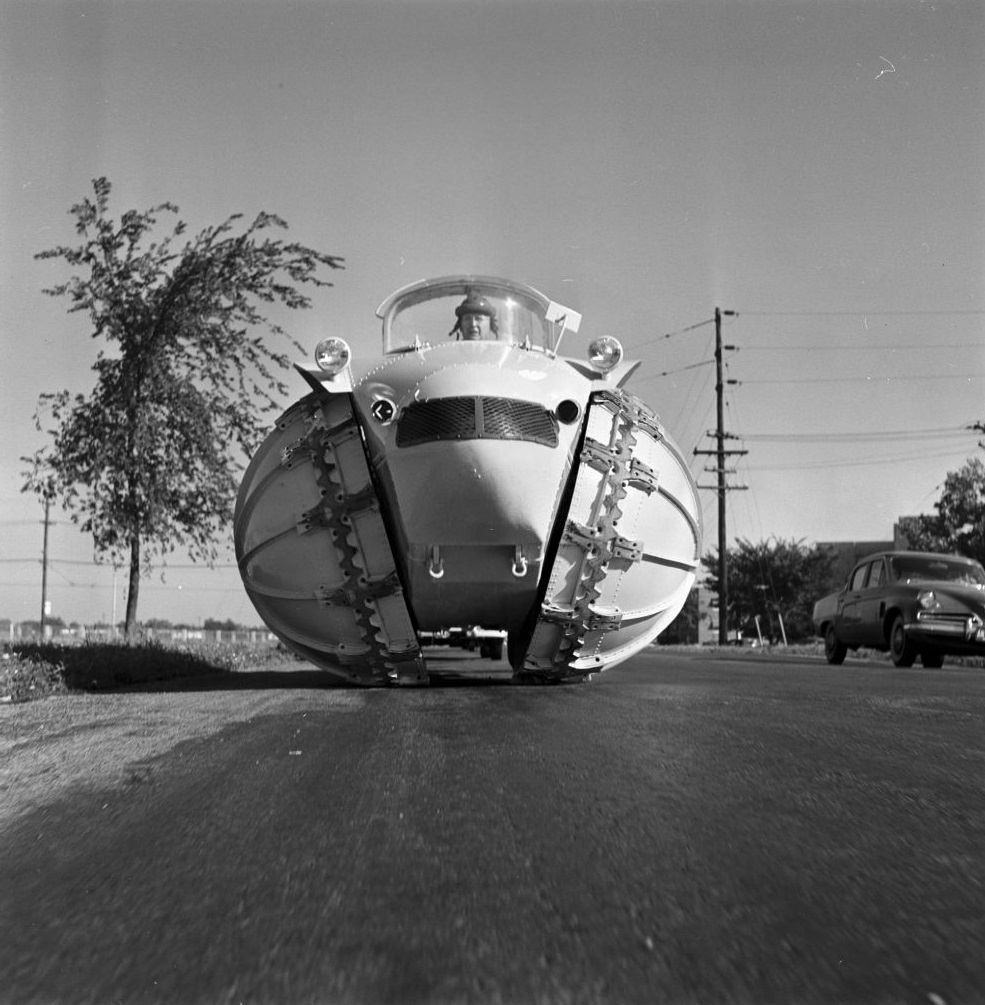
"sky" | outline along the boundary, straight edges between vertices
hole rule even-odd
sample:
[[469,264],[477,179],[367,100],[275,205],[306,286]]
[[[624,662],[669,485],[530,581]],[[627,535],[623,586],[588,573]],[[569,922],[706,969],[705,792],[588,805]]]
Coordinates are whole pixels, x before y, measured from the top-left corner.
[[[63,261],[35,261],[36,252],[74,242],[71,206],[90,194],[92,178],[111,180],[113,215],[170,201],[193,233],[237,213],[274,212],[288,221],[290,238],[346,260],[310,311],[290,313],[286,326],[306,348],[329,334],[345,336],[358,355],[380,352],[377,306],[393,290],[420,279],[460,272],[501,275],[532,285],[585,317],[571,354],[599,335],[615,335],[642,365],[628,387],[655,408],[686,455],[714,446],[714,311],[725,310],[725,425],[737,454],[727,499],[727,539],[816,541],[889,540],[898,516],[932,512],[947,474],[981,452],[972,424],[985,419],[985,9],[979,0],[430,0],[117,2],[0,0],[0,419],[0,618],[38,619],[41,605],[42,508],[21,491],[23,458],[46,443],[32,419],[41,392],[91,390],[96,350],[85,318],[41,290],[69,277]],[[227,548],[212,570],[173,556],[141,586],[139,616],[196,624],[209,617],[258,625]],[[51,512],[48,589],[53,614],[82,623],[123,616],[124,575],[94,561],[92,545],[59,509]],[[716,545],[717,495],[703,490],[706,551]],[[707,457],[694,455],[698,484],[713,485]]]

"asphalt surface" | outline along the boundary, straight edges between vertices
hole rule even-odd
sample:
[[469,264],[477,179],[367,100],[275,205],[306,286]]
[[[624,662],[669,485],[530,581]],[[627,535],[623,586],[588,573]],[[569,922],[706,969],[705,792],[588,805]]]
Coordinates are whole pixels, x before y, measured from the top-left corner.
[[[510,687],[503,669],[485,661],[436,659],[444,680],[428,690],[360,691],[324,687],[313,672],[253,673],[171,691],[113,696],[115,713],[135,737],[160,728],[166,702],[183,719],[219,711],[216,727],[169,737],[164,752],[76,781],[5,823],[0,871],[0,1000],[7,1002],[412,1003],[896,1003],[963,1005],[985,1000],[985,670],[950,667],[930,671],[851,661],[836,669],[816,660],[650,652],[584,686]],[[58,698],[64,708],[98,709],[101,698]]]

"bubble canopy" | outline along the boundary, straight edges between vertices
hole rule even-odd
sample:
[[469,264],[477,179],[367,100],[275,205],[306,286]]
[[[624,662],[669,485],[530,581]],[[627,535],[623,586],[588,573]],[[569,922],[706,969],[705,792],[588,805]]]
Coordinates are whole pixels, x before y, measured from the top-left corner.
[[483,337],[487,340],[554,354],[565,330],[577,331],[580,315],[556,303],[532,287],[503,278],[473,275],[457,275],[420,281],[396,291],[381,304],[376,313],[383,321],[383,352],[392,353],[445,344],[458,338],[456,309],[467,299],[483,298],[495,312],[495,323]]

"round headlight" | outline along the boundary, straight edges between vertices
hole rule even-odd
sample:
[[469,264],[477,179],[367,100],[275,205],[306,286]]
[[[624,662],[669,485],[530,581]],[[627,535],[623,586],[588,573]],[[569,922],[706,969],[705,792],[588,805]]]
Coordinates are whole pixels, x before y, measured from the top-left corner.
[[933,590],[927,590],[919,592],[917,599],[921,607],[926,610],[938,609],[940,605]]
[[616,338],[610,336],[606,336],[595,340],[588,347],[589,363],[592,368],[601,373],[607,373],[621,361],[623,354],[622,346]]
[[343,339],[332,337],[320,341],[315,347],[314,358],[317,366],[324,372],[332,376],[339,374],[348,366],[351,359],[351,349]]

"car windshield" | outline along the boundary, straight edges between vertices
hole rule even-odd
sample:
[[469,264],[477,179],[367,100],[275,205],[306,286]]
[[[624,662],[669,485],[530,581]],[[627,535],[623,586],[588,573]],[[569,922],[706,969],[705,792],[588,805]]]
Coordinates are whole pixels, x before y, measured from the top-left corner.
[[570,319],[581,317],[565,309],[530,287],[493,277],[458,276],[421,282],[397,292],[381,305],[377,313],[383,320],[383,353],[399,352],[419,347],[440,345],[469,336],[461,330],[457,308],[461,314],[471,313],[469,306],[486,322],[474,337],[483,341],[494,341],[552,353],[556,351],[563,329],[577,329]]
[[929,556],[902,556],[889,558],[894,580],[922,580],[947,581],[972,585],[985,585],[985,570],[979,563],[928,555]]

